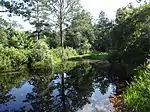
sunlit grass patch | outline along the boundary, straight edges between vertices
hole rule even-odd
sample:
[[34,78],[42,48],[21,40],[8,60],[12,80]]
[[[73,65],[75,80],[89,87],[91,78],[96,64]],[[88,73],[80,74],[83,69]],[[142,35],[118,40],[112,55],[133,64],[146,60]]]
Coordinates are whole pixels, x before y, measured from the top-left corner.
[[76,56],[73,57],[68,59],[69,60],[74,61],[87,60],[101,60],[106,59],[106,58],[108,55],[108,53],[90,53],[92,54],[87,54]]

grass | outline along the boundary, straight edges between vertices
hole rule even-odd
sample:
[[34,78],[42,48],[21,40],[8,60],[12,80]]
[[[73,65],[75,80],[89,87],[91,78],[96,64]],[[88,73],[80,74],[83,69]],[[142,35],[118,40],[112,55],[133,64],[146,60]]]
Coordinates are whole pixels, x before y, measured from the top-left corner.
[[70,61],[76,61],[89,60],[102,60],[106,59],[106,58],[108,55],[108,53],[94,53],[96,54],[93,53],[91,54],[87,54],[76,56],[73,57],[68,59]]
[[126,90],[123,95],[123,99],[125,107],[125,112],[150,112],[150,68],[146,67],[141,67],[143,68],[138,69],[135,75],[136,75],[134,80],[131,84]]

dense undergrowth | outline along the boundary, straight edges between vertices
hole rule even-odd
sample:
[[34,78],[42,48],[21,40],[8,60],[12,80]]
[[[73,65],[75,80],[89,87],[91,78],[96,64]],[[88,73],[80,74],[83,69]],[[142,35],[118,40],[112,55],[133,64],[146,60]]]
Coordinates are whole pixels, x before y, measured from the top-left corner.
[[[52,67],[53,65],[62,61],[62,57],[65,60],[72,57],[72,56],[76,56],[78,54],[75,49],[74,49],[70,47],[60,48],[62,47],[52,48],[50,50],[48,43],[46,39],[40,39],[36,41],[27,37],[29,36],[25,34],[26,33],[15,31],[10,32],[12,33],[6,34],[7,33],[3,30],[1,30],[1,37],[2,37],[0,42],[0,71],[9,71],[21,69],[29,67],[29,68],[33,67],[42,66],[47,66]],[[63,51],[63,55],[62,56],[62,51]]]
[[149,68],[145,66],[146,67],[139,67],[136,71],[134,80],[131,84],[126,90],[124,93],[123,99],[124,101],[125,107],[125,111],[128,112],[149,112],[150,108],[149,103],[150,105],[150,99],[149,101],[150,97],[150,68]]
[[26,65],[31,64],[31,67],[46,66],[52,67],[53,65],[62,61],[62,50],[63,50],[63,57],[65,60],[72,57],[72,56],[76,56],[77,54],[76,50],[73,49],[69,47],[63,49],[63,48],[49,49],[46,43],[41,40],[39,40],[34,46],[32,49],[17,49],[13,47],[11,48],[4,48],[1,44],[0,49],[0,69],[1,71],[6,70],[20,69],[21,68],[24,66],[28,66]]
[[74,49],[70,47],[68,47],[64,48],[60,47],[53,49],[49,49],[49,48],[45,41],[43,40],[38,40],[35,44],[33,48],[32,50],[31,48],[31,53],[29,54],[30,56],[34,66],[41,65],[52,66],[56,64],[57,63],[61,62],[63,60],[67,60],[67,59],[72,57],[73,56],[79,55],[78,54],[75,49]]

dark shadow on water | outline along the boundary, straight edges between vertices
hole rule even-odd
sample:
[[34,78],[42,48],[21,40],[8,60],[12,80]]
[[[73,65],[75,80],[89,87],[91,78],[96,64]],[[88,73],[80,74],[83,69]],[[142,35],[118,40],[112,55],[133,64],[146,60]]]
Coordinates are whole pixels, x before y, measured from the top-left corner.
[[121,105],[118,99],[118,104],[114,104],[117,102],[115,98],[116,97],[121,94],[123,90],[126,85],[126,81],[130,81],[130,77],[127,74],[125,68],[120,69],[116,69],[112,66],[107,63],[103,62],[79,62],[75,64],[73,62],[69,64],[63,63],[54,69],[54,71],[41,69],[31,70],[29,72],[25,72],[16,74],[10,74],[0,75],[0,112],[5,112],[3,111],[10,112],[108,112],[116,108],[120,108]]

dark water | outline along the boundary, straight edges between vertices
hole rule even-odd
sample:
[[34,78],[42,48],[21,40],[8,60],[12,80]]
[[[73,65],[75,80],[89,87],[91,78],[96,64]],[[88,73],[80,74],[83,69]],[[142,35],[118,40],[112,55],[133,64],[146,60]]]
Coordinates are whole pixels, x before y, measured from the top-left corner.
[[29,72],[0,74],[0,112],[5,112],[3,111],[10,112],[110,112],[117,108],[121,105],[120,103],[120,99],[115,100],[120,93],[121,95],[122,89],[125,85],[125,81],[129,79],[125,74],[124,69],[120,70],[115,70],[106,62],[77,62],[79,63],[71,62],[73,63],[59,65],[58,67],[55,67],[53,71],[41,69],[33,70]]

